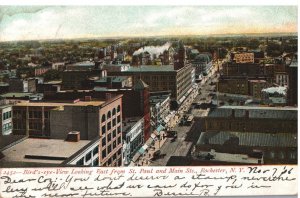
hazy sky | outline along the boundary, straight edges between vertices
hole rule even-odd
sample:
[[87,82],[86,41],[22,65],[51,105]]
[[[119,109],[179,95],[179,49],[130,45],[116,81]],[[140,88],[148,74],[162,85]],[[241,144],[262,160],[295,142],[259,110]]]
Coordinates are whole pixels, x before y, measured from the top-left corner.
[[31,6],[0,6],[0,41],[39,39],[71,38],[94,37],[129,36],[140,36],[144,35],[148,36],[161,35],[198,35],[217,34],[240,33],[260,33],[283,32],[297,32],[297,6],[241,6],[237,7],[231,6],[158,6],[74,6],[29,7]]

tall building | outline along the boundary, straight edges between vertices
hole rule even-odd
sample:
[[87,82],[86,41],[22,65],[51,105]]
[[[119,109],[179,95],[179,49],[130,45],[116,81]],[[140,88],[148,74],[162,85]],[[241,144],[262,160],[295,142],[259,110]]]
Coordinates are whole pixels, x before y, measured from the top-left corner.
[[297,106],[298,104],[298,63],[297,52],[292,58],[291,63],[287,66],[288,68],[289,82],[288,86],[287,99],[288,105],[293,106]]
[[173,106],[177,106],[181,104],[188,93],[192,90],[192,86],[194,82],[195,78],[195,71],[193,67],[189,64],[185,64],[184,66],[179,68],[176,71],[175,66],[171,65],[157,66],[144,65],[137,67],[132,67],[126,71],[120,72],[108,72],[108,75],[116,76],[120,75],[125,76],[132,76],[133,81],[133,85],[140,79],[144,81],[149,87],[149,92],[164,91],[171,91],[171,99],[173,102]]
[[103,101],[92,101],[88,96],[85,101],[75,100],[71,102],[60,103],[56,102],[25,102],[14,105],[14,118],[13,116],[14,128],[13,133],[20,135],[28,135],[31,137],[40,137],[58,139],[65,139],[70,131],[78,131],[80,140],[92,140],[100,136],[100,143],[99,147],[100,157],[100,166],[120,166],[122,162],[122,95],[118,95]]

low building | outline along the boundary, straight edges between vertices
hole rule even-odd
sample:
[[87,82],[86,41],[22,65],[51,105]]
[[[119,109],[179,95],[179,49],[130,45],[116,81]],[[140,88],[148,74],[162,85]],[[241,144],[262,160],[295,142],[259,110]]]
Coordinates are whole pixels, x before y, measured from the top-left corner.
[[193,152],[193,156],[199,159],[210,161],[222,161],[240,164],[297,164],[297,133],[275,133],[253,132],[218,131],[216,132],[202,132]]
[[287,107],[283,108],[281,107],[239,106],[223,106],[218,108],[212,109],[204,119],[203,127],[203,131],[207,132],[224,131],[247,132],[279,133],[290,133],[297,134],[297,108]]
[[99,166],[100,162],[99,159],[99,137],[92,141],[88,140],[69,141],[54,139],[44,139],[26,138],[10,146],[5,148],[2,152],[4,157],[0,159],[0,167],[37,167],[58,166],[56,167],[65,166]]
[[286,105],[287,101],[287,87],[268,87],[270,88],[263,89],[262,92],[263,98],[262,98],[264,103],[269,104],[275,105],[279,105],[283,106]]
[[91,85],[93,88],[96,87],[103,87],[115,89],[118,88],[128,88],[132,87],[132,78],[129,76],[106,76],[108,77],[103,77],[96,80],[89,80],[91,81]]
[[230,77],[232,78],[227,78],[223,77],[225,78],[220,78],[218,83],[217,86],[217,91],[223,93],[227,93],[244,95],[248,95],[248,79],[244,78],[236,78]]
[[251,80],[247,81],[249,82],[249,95],[253,96],[254,98],[258,99],[262,98],[262,90],[266,88],[268,85],[266,81],[264,80]]
[[9,92],[36,92],[37,82],[38,84],[38,79],[34,78],[22,79],[15,78],[11,78],[9,81]]
[[66,65],[66,70],[75,70],[75,71],[79,70],[84,71],[91,70],[95,68],[95,62],[87,61],[83,62],[79,62],[72,64]]
[[133,157],[139,149],[143,146],[144,142],[144,121],[143,117],[128,117],[130,118],[123,119],[123,146],[123,162],[126,167],[130,164]]

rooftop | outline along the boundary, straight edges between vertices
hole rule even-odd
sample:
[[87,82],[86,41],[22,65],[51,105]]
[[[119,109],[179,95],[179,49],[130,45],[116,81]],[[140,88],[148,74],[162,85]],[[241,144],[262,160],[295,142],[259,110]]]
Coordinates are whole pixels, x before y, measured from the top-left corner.
[[138,121],[142,119],[142,117],[129,117],[127,118],[126,118],[122,120],[123,132],[125,133],[129,132],[127,131],[130,130]]
[[0,151],[4,149],[8,146],[16,142],[21,141],[23,141],[21,140],[27,136],[23,135],[14,135],[10,134],[12,135],[3,135],[5,136],[0,135]]
[[223,106],[215,109],[213,109],[209,112],[208,117],[229,117],[233,116],[237,118],[242,117],[246,117],[248,111],[249,115],[249,118],[270,119],[278,119],[293,120],[297,120],[297,108],[289,107],[274,107],[242,106]]
[[95,80],[95,82],[108,82],[108,78],[111,78],[111,81],[114,82],[121,82],[129,78],[126,76],[113,76],[111,77],[103,77],[98,80]]
[[57,103],[51,102],[24,102],[18,103],[14,106],[54,106],[52,107],[61,106],[99,106],[105,102],[103,101],[80,101],[78,102],[73,103],[71,102],[67,103],[63,103],[55,102]]
[[26,93],[20,92],[22,93],[13,92],[9,92],[11,93],[8,93],[0,95],[2,97],[23,97],[35,95],[32,93]]
[[174,71],[174,66],[172,65],[165,65],[161,66],[153,65],[142,65],[138,67],[131,67],[127,70],[123,72],[165,72],[176,71],[175,69]]
[[[208,144],[213,145],[222,145],[227,144],[225,143],[231,140],[230,139],[234,138],[238,139],[237,145],[242,146],[256,146],[279,147],[297,147],[297,134],[291,133],[266,133],[244,132],[234,132],[223,131],[219,132],[202,132],[198,141],[197,144],[198,145]],[[233,145],[232,141],[230,145]]]
[[82,62],[78,62],[67,66],[77,66],[88,67],[93,66],[96,64],[94,62],[86,61]]
[[[81,140],[78,142],[68,142],[63,140],[49,139],[39,139],[29,138],[3,151],[3,154],[6,156],[0,161],[21,162],[25,162],[48,163],[53,163],[60,164],[66,159],[70,157],[79,150],[85,146],[91,141],[87,140]],[[39,159],[25,158],[25,155],[32,155],[30,156],[49,158],[47,159]]]

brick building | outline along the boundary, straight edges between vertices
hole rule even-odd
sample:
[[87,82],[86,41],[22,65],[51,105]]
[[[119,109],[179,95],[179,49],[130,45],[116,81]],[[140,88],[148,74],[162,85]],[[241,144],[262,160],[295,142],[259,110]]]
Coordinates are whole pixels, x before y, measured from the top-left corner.
[[258,99],[262,98],[262,90],[266,88],[267,88],[268,83],[264,80],[251,80],[247,81],[249,82],[249,95],[253,96],[253,97]]
[[18,135],[28,135],[31,137],[50,138],[57,139],[65,139],[70,131],[80,131],[80,140],[92,140],[100,136],[100,140],[101,144],[99,145],[100,161],[100,166],[120,166],[122,162],[122,95],[118,95],[115,97],[111,97],[110,99],[99,101],[92,101],[88,96],[85,101],[75,100],[71,102],[60,103],[56,102],[27,102],[19,103],[13,106],[13,121],[14,125],[13,134]]
[[[234,106],[222,106],[224,107],[214,109],[209,112],[208,116],[204,118],[201,130],[202,132],[195,148],[194,153],[197,156],[205,154],[204,158],[209,159],[207,158],[218,160],[222,159],[229,162],[232,160],[236,162],[254,163],[259,164],[297,163],[297,108],[256,107]],[[245,155],[242,159],[241,155]],[[227,155],[227,159],[223,157]],[[250,159],[248,161],[243,159]],[[197,122],[201,122],[199,119]]]
[[144,81],[149,87],[149,91],[153,92],[160,91],[164,91],[171,90],[171,99],[178,104],[180,104],[180,99],[182,99],[188,91],[190,89],[191,89],[195,79],[195,71],[193,67],[189,64],[185,64],[184,66],[176,66],[176,64],[181,64],[176,62],[175,66],[171,65],[157,66],[144,65],[137,67],[132,67],[126,71],[120,72],[108,72],[108,75],[119,76],[119,75],[124,76],[132,76],[133,85],[140,79]]
[[124,118],[142,116],[144,119],[144,133],[145,142],[150,136],[150,116],[149,95],[149,91],[148,86],[143,82],[140,79],[134,86],[133,88],[124,89],[118,89],[96,88],[93,90],[81,90],[75,91],[71,90],[67,90],[59,92],[49,92],[45,93],[44,98],[46,101],[73,100],[79,99],[83,100],[87,97],[91,97],[92,99],[103,100],[108,97],[112,97],[116,96],[120,94],[123,95],[122,100],[122,112]]

